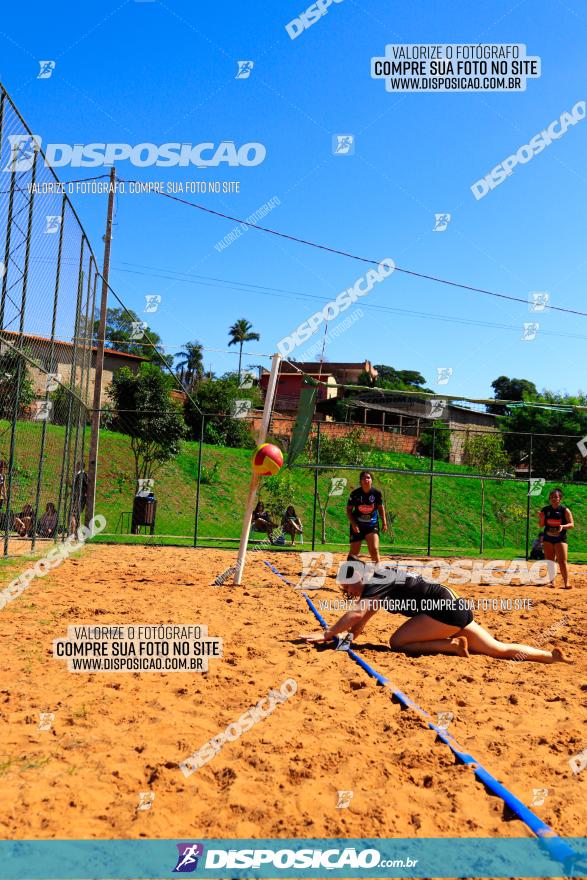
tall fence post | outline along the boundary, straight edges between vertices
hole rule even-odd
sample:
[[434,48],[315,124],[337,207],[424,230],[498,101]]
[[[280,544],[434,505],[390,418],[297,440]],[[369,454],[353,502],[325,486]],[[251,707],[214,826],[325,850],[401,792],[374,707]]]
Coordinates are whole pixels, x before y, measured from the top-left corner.
[[[312,551],[315,551],[316,525],[317,501],[319,488],[318,483],[319,469],[315,467],[314,474],[314,498],[313,507],[312,530]],[[316,454],[316,464],[320,464],[320,434],[321,424],[318,420],[317,425]]]
[[480,554],[483,554],[484,550],[484,522],[485,500],[485,482],[483,478],[481,480],[481,506],[480,529]]
[[201,483],[202,456],[204,431],[205,427],[205,414],[202,412],[202,417],[199,444],[197,480],[195,511],[194,534],[194,540],[193,547],[197,547],[198,532],[199,524],[200,491]]
[[427,556],[431,555],[432,520],[433,490],[433,476],[435,464],[436,424],[432,426],[433,437],[432,442],[432,450],[430,472],[429,499],[428,514],[428,529],[427,552]]
[[526,561],[529,557],[530,533],[531,500],[531,496],[530,494],[532,486],[532,470],[533,448],[533,434],[530,434],[529,462],[528,483],[527,510],[525,553]]
[[114,199],[116,188],[116,175],[115,168],[113,164],[110,171],[110,181],[106,228],[104,239],[104,254],[102,276],[102,285],[99,323],[96,344],[96,356],[94,376],[94,388],[88,468],[87,474],[88,480],[86,517],[86,525],[89,525],[94,516],[98,462],[99,437],[101,413],[101,401],[106,324],[109,283],[109,277]]
[[[243,574],[255,500],[257,496],[257,491],[260,478],[257,474],[253,473],[250,483],[247,502],[245,510],[233,583],[238,587],[241,583]],[[276,392],[281,360],[281,354],[275,353],[272,358],[271,368],[265,398],[262,420],[257,439],[257,445],[264,443],[269,429]]]

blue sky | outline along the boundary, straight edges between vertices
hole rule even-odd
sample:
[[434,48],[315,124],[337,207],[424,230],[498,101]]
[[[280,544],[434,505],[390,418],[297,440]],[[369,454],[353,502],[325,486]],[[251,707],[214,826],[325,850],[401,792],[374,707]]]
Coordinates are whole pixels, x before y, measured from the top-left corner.
[[[280,203],[262,222],[271,228],[374,259],[390,257],[401,267],[524,298],[532,291],[549,291],[552,303],[585,311],[586,120],[579,123],[478,202],[469,187],[587,95],[585,71],[586,12],[575,0],[422,3],[342,0],[293,41],[284,26],[307,6],[302,2],[194,4],[185,0],[106,2],[97,5],[40,5],[23,28],[21,9],[5,9],[0,35],[2,80],[30,127],[48,143],[261,142],[268,152],[262,165],[249,168],[134,168],[127,160],[116,165],[120,177],[145,181],[240,180],[240,193],[187,195],[188,199],[243,219],[276,195]],[[344,290],[368,268],[354,261],[251,230],[218,254],[214,246],[235,224],[157,196],[125,195],[118,196],[110,282],[128,306],[142,314],[149,293],[163,297],[157,314],[145,316],[170,351],[178,351],[188,339],[206,345],[206,365],[218,373],[236,367],[236,356],[226,353],[228,325],[245,316],[262,336],[248,350],[266,355],[320,306]],[[581,361],[587,337],[587,319],[548,311],[532,316],[525,304],[508,302],[394,273],[358,303],[365,314],[325,349],[329,361],[364,359],[422,372],[431,387],[453,394],[488,396],[492,379],[503,374],[531,379],[540,387],[572,392],[587,388]],[[390,93],[370,75],[370,58],[383,55],[386,43],[509,43],[526,43],[528,54],[542,58],[542,75],[520,93]],[[85,195],[72,198],[101,262],[106,196]],[[355,155],[332,155],[332,135],[354,134]],[[57,60],[51,79],[36,79],[41,58]],[[90,176],[102,170],[62,168],[61,180]],[[250,78],[236,80],[237,60],[255,61]],[[435,212],[453,215],[446,232],[433,232]],[[540,324],[536,340],[522,341],[522,325],[533,320]],[[436,386],[437,367],[453,368],[448,386]],[[253,353],[244,363],[269,362]]]

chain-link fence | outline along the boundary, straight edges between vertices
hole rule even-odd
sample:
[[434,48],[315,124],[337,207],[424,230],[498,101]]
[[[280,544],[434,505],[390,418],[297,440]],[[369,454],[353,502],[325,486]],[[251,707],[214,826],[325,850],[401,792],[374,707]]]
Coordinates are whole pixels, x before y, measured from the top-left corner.
[[[330,422],[314,423],[306,448],[291,469],[283,468],[276,477],[261,479],[259,498],[278,537],[288,507],[293,506],[304,531],[276,539],[295,549],[343,549],[350,543],[346,504],[350,491],[359,485],[359,470],[369,467],[376,487],[383,492],[390,530],[381,536],[382,551],[387,554],[525,556],[539,532],[538,515],[555,485],[564,488],[564,502],[574,513],[576,527],[569,537],[570,559],[587,558],[587,539],[583,524],[587,518],[587,482],[565,479],[564,460],[580,467],[582,463],[578,437],[451,430],[440,423],[432,427],[409,452],[404,450],[411,434]],[[156,503],[154,519],[141,524],[133,514],[136,479],[131,437],[121,432],[102,430],[100,442],[101,459],[96,508],[107,517],[109,527],[99,540],[154,542],[237,548],[251,471],[251,459],[259,417],[242,420],[242,441],[233,447],[205,442],[207,420],[213,423],[226,414],[204,414],[199,439],[183,441],[180,452],[159,468],[144,493]],[[294,420],[274,416],[268,436],[287,453]],[[261,523],[251,531],[251,546],[268,543],[268,529]]]
[[4,89],[0,85],[0,530],[5,554],[22,539],[34,543],[41,539],[57,539],[79,524],[86,493],[85,458],[87,444],[88,402],[92,393],[92,335],[95,295],[98,272],[93,254],[75,211],[51,169],[46,167],[41,148]]
[[[317,404],[320,417],[294,467],[261,482],[260,497],[272,527],[253,527],[251,541],[264,542],[278,534],[285,518],[295,516],[302,528],[277,538],[300,548],[347,547],[350,536],[345,504],[362,468],[369,468],[384,497],[390,529],[381,539],[384,553],[526,555],[538,530],[537,515],[554,485],[562,485],[578,526],[570,538],[571,558],[587,554],[587,534],[582,526],[587,516],[587,446],[576,436],[503,432],[497,420],[501,403],[462,405],[459,401],[341,385],[343,396],[329,397],[334,387],[321,386]],[[81,523],[86,496],[90,406],[93,397],[95,300],[99,274],[91,247],[73,207],[52,169],[47,168],[41,146],[0,84],[0,534],[5,555],[26,542],[63,538]],[[130,389],[132,378],[143,370],[145,357],[106,349],[96,509],[108,521],[101,540],[144,541],[235,547],[239,539],[260,412],[203,413],[184,391],[156,388],[163,373],[154,366],[156,375],[147,394],[155,403],[137,410]],[[288,451],[295,419],[274,414],[268,436]],[[108,396],[109,382],[116,382],[123,366],[131,366],[115,408]],[[277,395],[276,406],[293,410],[289,397]],[[131,405],[121,405],[125,392]]]

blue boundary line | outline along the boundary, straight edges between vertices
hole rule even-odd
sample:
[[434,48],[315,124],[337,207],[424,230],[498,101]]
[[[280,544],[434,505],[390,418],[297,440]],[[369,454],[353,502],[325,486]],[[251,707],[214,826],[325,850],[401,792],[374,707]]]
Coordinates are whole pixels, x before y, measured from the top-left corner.
[[[552,856],[567,866],[579,862],[580,856],[557,835],[555,831],[535,814],[518,798],[498,780],[471,755],[465,751],[455,738],[444,729],[433,723],[431,715],[396,687],[392,681],[380,673],[364,660],[353,650],[349,648],[345,653],[382,686],[389,688],[403,707],[415,711],[437,735],[440,740],[451,749],[460,762],[471,767],[477,779],[499,797],[538,838],[542,840]],[[308,606],[322,627],[326,629],[328,625],[307,594],[301,592]],[[288,579],[265,559],[264,564],[276,575],[286,582],[289,586],[296,588],[295,584]]]

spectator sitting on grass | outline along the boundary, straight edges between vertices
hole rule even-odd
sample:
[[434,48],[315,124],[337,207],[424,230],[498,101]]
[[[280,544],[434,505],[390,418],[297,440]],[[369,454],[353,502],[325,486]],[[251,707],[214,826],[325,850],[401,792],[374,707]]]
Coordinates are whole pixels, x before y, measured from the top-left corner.
[[7,499],[6,480],[6,476],[8,468],[6,461],[0,459],[0,510],[5,503]]
[[43,538],[53,538],[56,532],[58,519],[56,508],[53,502],[48,502],[45,511],[39,522],[37,529],[38,535]]
[[253,512],[252,519],[252,527],[254,531],[270,534],[278,525],[272,521],[269,512],[265,510],[263,502],[258,502]]
[[532,547],[530,553],[530,559],[535,560],[544,560],[544,549],[543,545],[544,537],[544,533],[545,532],[541,531],[538,536],[533,542]]
[[302,533],[303,531],[301,520],[297,515],[294,507],[291,504],[286,510],[282,518],[281,526],[283,531],[291,536],[291,544],[293,545],[295,541],[295,536]]
[[33,524],[34,520],[34,511],[30,504],[25,504],[22,511],[14,517],[14,528],[18,535],[23,538],[32,535]]

